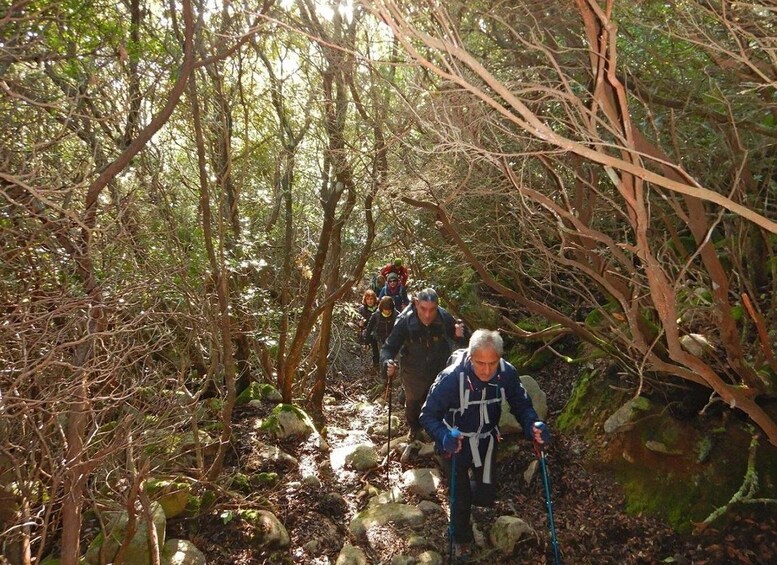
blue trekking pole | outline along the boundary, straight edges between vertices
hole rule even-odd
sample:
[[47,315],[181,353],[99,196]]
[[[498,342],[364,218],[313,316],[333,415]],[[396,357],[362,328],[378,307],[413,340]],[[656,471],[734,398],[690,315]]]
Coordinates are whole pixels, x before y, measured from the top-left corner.
[[[540,463],[545,493],[545,499],[548,516],[549,529],[554,556],[554,564],[560,565],[561,563],[553,516],[553,505],[551,495],[550,477],[547,470],[546,455],[544,445],[534,441],[534,450]],[[535,427],[541,430],[542,437],[545,442],[549,441],[550,435],[544,422],[536,422]]]
[[[456,499],[456,452],[451,454],[451,467],[449,488],[450,492],[450,499],[449,503],[450,507],[449,514],[449,528],[448,532],[449,536],[449,550],[448,554],[449,558],[449,565],[454,565],[454,557],[453,553],[454,547],[454,506]],[[461,433],[456,427],[450,430],[451,436],[456,439],[460,438]]]

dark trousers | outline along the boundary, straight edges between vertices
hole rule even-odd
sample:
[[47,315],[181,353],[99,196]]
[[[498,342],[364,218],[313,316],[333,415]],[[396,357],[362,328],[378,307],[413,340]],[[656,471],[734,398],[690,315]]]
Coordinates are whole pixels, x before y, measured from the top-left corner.
[[422,406],[426,399],[429,389],[434,381],[436,375],[429,376],[417,373],[402,367],[401,374],[401,378],[405,394],[405,415],[407,424],[411,432],[422,429],[419,420]]
[[374,367],[379,367],[380,352],[380,348],[377,341],[374,337],[369,337],[369,342],[371,347],[372,355],[372,363]]
[[[461,451],[452,458],[449,454],[438,455],[438,459],[449,483],[449,493],[451,486],[451,461],[454,460],[456,465],[456,473],[454,489],[454,500],[451,510],[453,522],[454,539],[455,543],[470,543],[473,538],[470,520],[472,506],[489,506],[493,504],[496,496],[496,471],[495,467],[497,443],[494,444],[491,463],[491,483],[483,483],[483,476],[484,466],[474,468],[468,442],[466,437]],[[480,454],[484,465],[488,443],[488,440],[480,440],[479,445]]]

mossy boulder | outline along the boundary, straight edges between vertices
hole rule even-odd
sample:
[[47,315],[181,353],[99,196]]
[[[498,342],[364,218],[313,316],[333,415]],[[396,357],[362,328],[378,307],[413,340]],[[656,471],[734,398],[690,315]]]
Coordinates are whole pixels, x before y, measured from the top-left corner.
[[165,513],[167,519],[183,515],[190,504],[192,496],[190,484],[187,482],[179,482],[171,480],[151,479],[146,482],[145,489],[148,494],[161,505]]
[[261,423],[260,428],[275,438],[281,440],[293,437],[306,437],[315,432],[316,428],[311,418],[299,407],[289,404],[279,404],[274,408],[269,416]]
[[553,353],[548,348],[542,349],[531,347],[531,344],[517,344],[508,352],[506,357],[508,361],[520,371],[535,371],[549,364],[555,357]]
[[253,532],[252,540],[259,548],[274,549],[285,548],[289,546],[290,540],[289,534],[283,525],[273,513],[265,510],[240,510],[238,513],[241,518],[253,527]]
[[642,396],[638,396],[629,400],[617,410],[604,422],[604,431],[608,433],[612,433],[622,429],[630,425],[637,416],[641,413],[649,410],[651,406],[650,400]]
[[341,549],[336,561],[334,565],[367,565],[369,562],[366,555],[362,549],[352,545],[349,543],[345,543]]
[[275,387],[268,383],[263,383],[253,382],[237,396],[235,403],[236,406],[245,405],[253,401],[260,401],[265,400],[276,403],[282,401],[282,395]]
[[354,469],[361,472],[376,468],[378,465],[378,457],[374,445],[370,444],[361,444],[353,447],[345,456],[345,462]]
[[[129,522],[129,517],[126,511],[103,511],[102,516],[105,529],[90,544],[84,558],[85,563],[89,565],[101,565],[112,562],[118,550],[123,543]],[[149,552],[149,538],[150,524],[141,511],[137,517],[135,532],[130,541],[125,556],[125,563],[131,563],[135,565],[150,565],[151,559]],[[165,542],[166,517],[161,505],[153,502],[151,506],[152,522],[155,529],[160,552]]]
[[562,431],[573,431],[580,432],[590,440],[594,440],[608,418],[631,397],[613,376],[614,371],[594,368],[585,368],[580,374],[567,403],[556,421],[556,426]]
[[[717,508],[725,505],[742,485],[747,469],[749,433],[736,424],[718,432],[702,432],[684,422],[677,422],[665,415],[656,414],[655,418],[643,418],[629,431],[618,435],[607,447],[604,456],[608,468],[614,471],[626,494],[626,509],[633,514],[649,514],[663,518],[679,531],[690,532],[695,523],[701,522]],[[777,469],[762,465],[759,471],[764,479],[765,492],[758,494],[774,497],[777,491],[774,487],[777,476]],[[711,433],[718,436],[705,463],[699,460],[697,447]]]
[[271,487],[277,484],[280,478],[278,473],[274,472],[260,472],[252,476],[252,483],[260,487]]
[[497,517],[493,524],[489,533],[489,539],[496,550],[501,554],[505,556],[511,556],[516,545],[521,538],[528,537],[536,535],[533,529],[524,521],[518,517],[505,515]]
[[144,433],[145,452],[152,457],[152,461],[161,468],[170,468],[170,463],[175,462],[185,467],[191,467],[196,466],[196,448],[201,449],[203,455],[207,457],[214,456],[218,448],[218,444],[209,433],[199,428],[196,435],[190,430],[180,433],[171,433],[153,428]]
[[[725,506],[740,488],[747,472],[748,449],[753,432],[745,423],[724,413],[714,417],[698,418],[695,411],[679,410],[688,392],[674,400],[657,395],[635,398],[614,369],[588,370],[582,373],[566,406],[555,424],[560,430],[581,432],[589,442],[588,458],[597,469],[613,472],[626,493],[626,507],[629,512],[655,516],[666,521],[680,532],[689,532],[718,508]],[[762,441],[756,460],[756,470],[759,480],[757,498],[777,498],[777,448]],[[757,511],[754,505],[749,505],[748,510]],[[625,418],[615,417],[620,411]],[[673,407],[678,408],[677,415],[673,414]]]

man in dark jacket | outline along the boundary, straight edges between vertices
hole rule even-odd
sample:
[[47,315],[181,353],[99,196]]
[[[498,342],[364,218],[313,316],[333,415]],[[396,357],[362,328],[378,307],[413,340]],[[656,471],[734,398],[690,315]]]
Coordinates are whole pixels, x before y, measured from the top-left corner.
[[397,371],[394,361],[399,356],[402,382],[405,392],[405,414],[411,440],[417,440],[421,431],[421,425],[418,418],[429,388],[438,373],[444,368],[456,342],[460,345],[465,344],[463,324],[457,324],[451,315],[443,308],[438,305],[439,300],[436,291],[430,287],[418,293],[411,306],[405,309],[397,319],[391,333],[381,349],[380,357],[382,366],[386,369],[386,377],[392,379]]
[[[451,460],[455,461],[456,475],[454,506],[451,511],[454,540],[459,552],[465,555],[472,540],[470,517],[471,505],[486,506],[493,504],[495,496],[495,476],[493,465],[496,459],[496,446],[500,438],[498,426],[501,415],[501,403],[503,396],[507,401],[511,411],[520,424],[526,438],[542,444],[550,441],[547,427],[540,421],[526,392],[521,384],[514,366],[502,359],[503,342],[498,332],[480,329],[474,332],[469,341],[469,348],[456,351],[451,358],[450,363],[437,377],[422,408],[419,422],[435,440],[437,451],[445,456],[446,471],[449,478]],[[474,480],[470,482],[470,469]]]

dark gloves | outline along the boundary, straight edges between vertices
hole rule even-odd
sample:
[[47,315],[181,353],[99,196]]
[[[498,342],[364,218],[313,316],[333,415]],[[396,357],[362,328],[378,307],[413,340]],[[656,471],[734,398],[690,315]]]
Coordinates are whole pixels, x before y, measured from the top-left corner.
[[534,428],[539,429],[540,431],[540,435],[543,445],[548,446],[551,441],[551,435],[547,425],[543,421],[538,421],[534,423]]
[[447,453],[451,454],[455,454],[459,449],[459,444],[461,433],[456,427],[445,434],[442,443],[443,450]]

